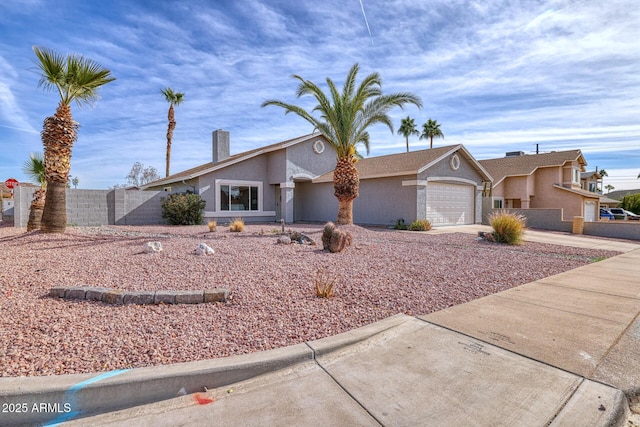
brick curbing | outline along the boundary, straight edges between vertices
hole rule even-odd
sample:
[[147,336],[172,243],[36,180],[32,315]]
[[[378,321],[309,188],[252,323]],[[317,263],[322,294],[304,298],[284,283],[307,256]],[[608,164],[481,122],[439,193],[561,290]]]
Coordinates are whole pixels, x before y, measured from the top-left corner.
[[148,304],[191,304],[221,302],[226,302],[230,291],[224,288],[204,290],[198,290],[174,291],[170,290],[152,291],[126,291],[101,287],[92,287],[75,286],[71,287],[55,287],[50,289],[49,296],[54,297],[75,300],[100,301],[109,304],[137,304],[141,305]]

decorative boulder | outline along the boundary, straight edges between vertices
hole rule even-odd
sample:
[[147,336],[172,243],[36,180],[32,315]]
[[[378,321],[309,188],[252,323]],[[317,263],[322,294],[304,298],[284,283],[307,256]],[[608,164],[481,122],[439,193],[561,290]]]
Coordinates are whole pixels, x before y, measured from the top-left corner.
[[325,225],[322,238],[324,250],[328,250],[333,253],[340,252],[352,244],[352,235],[347,231],[342,230],[336,227],[333,223],[330,222]]
[[280,236],[277,241],[279,245],[280,244],[287,245],[292,243],[291,239],[289,236],[283,235],[284,236]]
[[214,249],[213,249],[206,244],[204,243],[200,243],[198,247],[197,247],[195,251],[196,255],[202,255],[206,256],[208,255],[212,255],[215,253]]
[[146,242],[144,246],[144,251],[147,253],[151,253],[158,252],[162,251],[162,247],[161,242]]
[[316,242],[310,237],[303,233],[296,231],[295,231],[290,234],[290,238],[292,242],[295,242],[299,244],[303,244],[315,246]]

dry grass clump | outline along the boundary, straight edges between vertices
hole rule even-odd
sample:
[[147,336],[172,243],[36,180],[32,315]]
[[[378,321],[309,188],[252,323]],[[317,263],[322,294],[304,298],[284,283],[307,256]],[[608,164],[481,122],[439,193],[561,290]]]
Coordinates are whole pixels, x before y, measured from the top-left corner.
[[214,221],[209,221],[207,224],[210,232],[215,232],[217,228],[217,221],[213,220]]
[[428,231],[432,229],[432,225],[431,224],[428,220],[424,219],[419,219],[414,221],[409,225],[408,229],[411,231]]
[[229,226],[229,230],[232,232],[241,232],[244,230],[245,224],[243,219],[241,218],[237,218],[233,220],[232,221]]
[[328,298],[333,295],[333,288],[335,284],[336,278],[332,280],[324,276],[323,270],[318,270],[314,281],[315,285],[316,296],[322,298]]
[[494,237],[497,242],[506,243],[512,245],[519,245],[523,242],[523,237],[526,226],[526,219],[523,215],[502,210],[493,212],[489,217],[489,222],[494,231],[493,233]]

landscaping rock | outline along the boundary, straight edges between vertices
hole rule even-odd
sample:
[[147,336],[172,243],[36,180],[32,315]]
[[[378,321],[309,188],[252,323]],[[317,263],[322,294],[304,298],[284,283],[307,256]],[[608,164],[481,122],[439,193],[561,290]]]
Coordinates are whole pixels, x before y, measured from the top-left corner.
[[493,232],[487,232],[479,231],[478,234],[478,238],[481,239],[491,242],[496,242],[495,236]]
[[230,290],[223,288],[218,289],[206,290],[204,292],[204,303],[217,302],[226,302]]
[[195,251],[196,255],[202,255],[206,256],[208,255],[212,255],[215,253],[214,249],[213,249],[206,244],[204,243],[200,243],[198,247],[197,247]]
[[313,239],[306,235],[300,232],[295,231],[291,233],[290,238],[292,242],[295,242],[299,244],[316,245],[316,243]]
[[123,296],[123,304],[155,304],[155,292],[136,291],[138,292],[126,292]]
[[175,304],[194,304],[203,303],[204,299],[204,291],[177,291],[175,295]]
[[86,294],[85,296],[86,300],[95,301],[103,301],[103,294],[106,292],[110,291],[110,289],[103,287],[92,287],[87,289]]
[[167,304],[175,304],[176,300],[176,291],[158,291],[155,293],[154,302],[156,304],[164,303]]
[[278,237],[277,243],[280,244],[288,245],[292,243],[291,239],[289,236],[285,235]]
[[153,253],[162,251],[162,246],[161,242],[156,241],[154,242],[149,242],[145,243],[144,248],[144,249],[146,253]]
[[49,296],[53,297],[64,298],[67,288],[65,287],[53,287],[55,288],[51,288],[49,292]]
[[120,290],[110,290],[108,291],[103,293],[103,297],[102,300],[104,303],[111,304],[122,304],[123,300],[124,292]]
[[84,287],[70,287],[66,289],[64,296],[64,297],[68,299],[75,299],[82,300],[86,299],[86,293],[88,288]]

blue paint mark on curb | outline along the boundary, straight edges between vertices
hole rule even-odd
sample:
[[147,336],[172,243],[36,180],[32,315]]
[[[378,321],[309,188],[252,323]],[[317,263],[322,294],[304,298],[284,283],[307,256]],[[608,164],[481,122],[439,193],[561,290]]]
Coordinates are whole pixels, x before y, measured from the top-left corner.
[[[69,403],[72,408],[78,408],[77,396],[77,392],[81,390],[86,386],[93,383],[116,376],[129,371],[131,369],[124,369],[122,370],[116,370],[104,373],[89,379],[76,384],[72,386],[66,391],[63,403]],[[61,415],[55,419],[45,424],[46,427],[56,426],[63,422],[68,421],[80,415],[82,411],[75,410]]]

